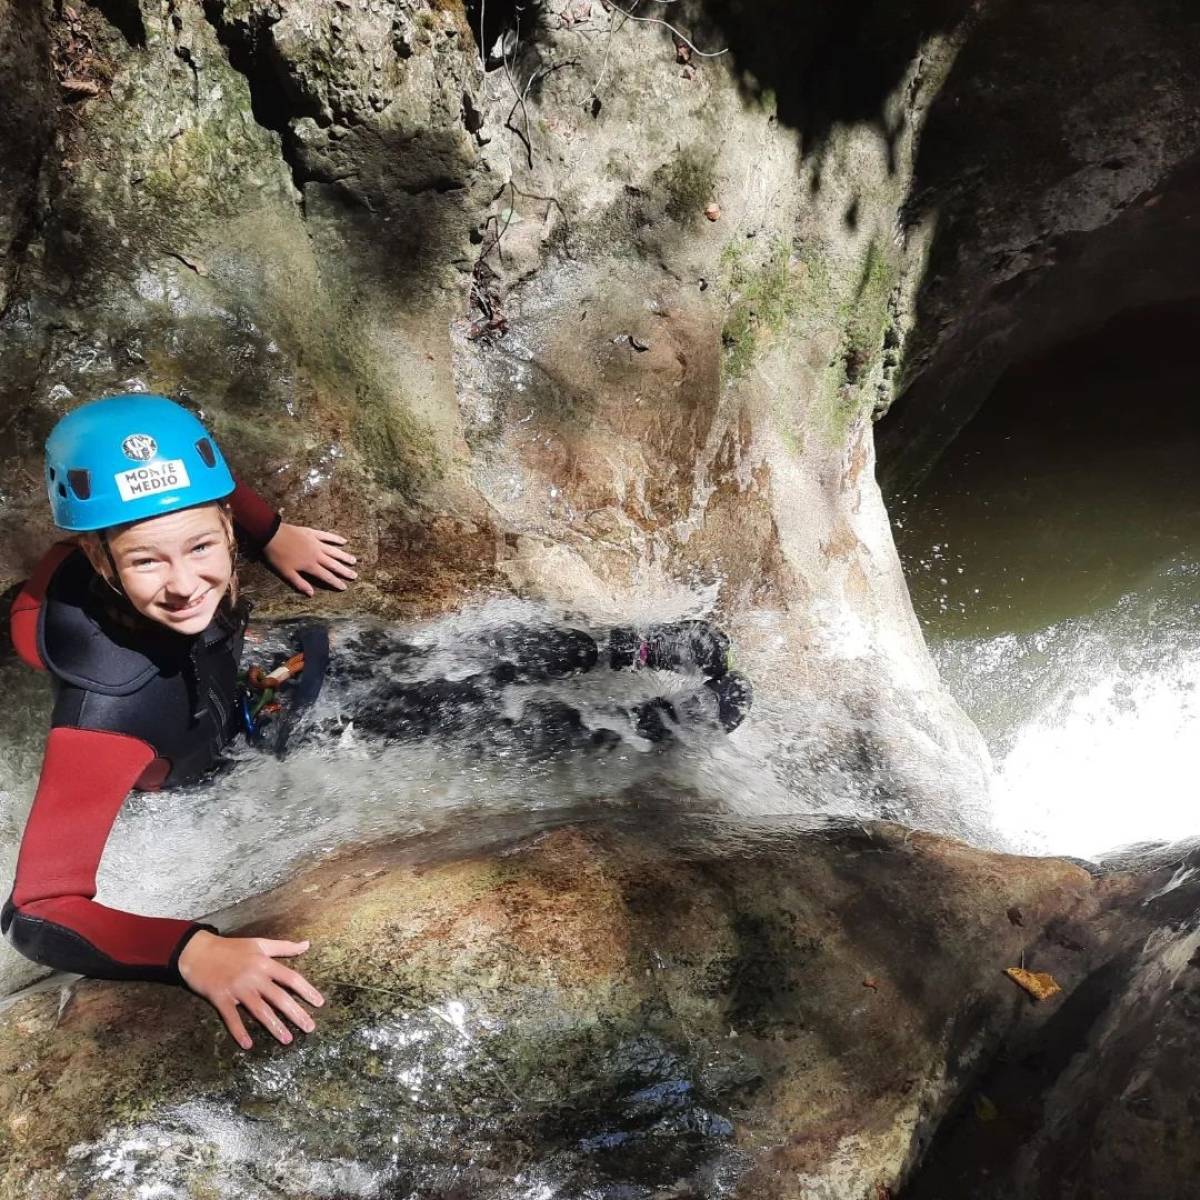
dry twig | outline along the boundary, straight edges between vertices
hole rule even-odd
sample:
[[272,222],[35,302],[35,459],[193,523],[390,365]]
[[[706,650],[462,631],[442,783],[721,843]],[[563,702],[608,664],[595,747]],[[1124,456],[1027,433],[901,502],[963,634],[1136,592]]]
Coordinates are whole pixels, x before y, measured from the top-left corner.
[[[590,100],[596,105],[600,104],[599,90],[607,72],[611,55],[613,38],[619,13],[614,7],[610,17],[607,31],[605,52],[600,71],[593,83],[586,97],[578,102],[582,106]],[[597,112],[598,108],[593,110],[593,115]]]
[[605,0],[610,6],[631,20],[638,22],[659,25],[668,29],[671,33],[700,57],[709,58],[719,57],[729,52],[728,47],[714,52],[707,52],[699,49],[679,30],[668,22],[659,18],[638,16],[622,8],[611,0]]
[[[522,140],[526,150],[528,168],[533,169],[532,130],[527,105],[527,98],[533,86],[555,72],[564,68],[581,65],[579,59],[569,59],[551,63],[532,72],[523,89],[518,90],[505,57],[505,68],[507,76],[517,98],[506,119],[505,126]],[[511,124],[512,118],[519,107],[521,109],[524,127],[524,133]]]

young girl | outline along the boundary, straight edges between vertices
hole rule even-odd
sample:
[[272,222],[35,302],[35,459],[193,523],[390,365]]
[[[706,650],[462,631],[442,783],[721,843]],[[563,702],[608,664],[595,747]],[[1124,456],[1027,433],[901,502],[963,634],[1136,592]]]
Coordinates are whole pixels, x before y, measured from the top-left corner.
[[252,1045],[238,1008],[250,1013],[283,1044],[293,1040],[288,1023],[310,1032],[314,1021],[299,999],[319,1007],[323,997],[302,975],[279,960],[305,952],[308,943],[222,936],[208,924],[130,914],[95,903],[96,872],[110,829],[130,789],[148,790],[193,779],[207,771],[237,729],[237,671],[247,610],[236,602],[235,535],[255,550],[298,592],[314,594],[306,575],[340,590],[357,576],[343,536],[287,524],[257,495],[233,478],[215,442],[194,415],[162,396],[124,395],[89,403],[60,420],[47,441],[46,477],[55,523],[78,537],[53,546],[17,597],[11,612],[12,639],[22,659],[54,677],[55,701],[40,780],[22,841],[13,890],[0,918],[0,926],[21,953],[45,966],[101,978],[151,980],[185,985],[211,1002],[240,1046]]
[[[95,401],[62,418],[47,440],[46,476],[55,522],[78,537],[52,547],[11,607],[10,630],[21,658],[54,677],[55,702],[40,781],[21,845],[13,891],[0,917],[0,926],[21,953],[46,966],[96,977],[184,984],[212,1003],[239,1044],[251,1045],[239,1008],[250,1013],[283,1044],[293,1040],[288,1023],[309,1032],[314,1023],[299,999],[319,1007],[323,997],[303,976],[278,960],[304,953],[308,943],[220,936],[211,925],[124,913],[96,903],[96,871],[114,820],[131,788],[147,790],[196,778],[212,767],[238,729],[238,664],[247,612],[236,603],[235,536],[256,549],[296,590],[313,595],[305,574],[342,590],[356,576],[342,536],[288,525],[246,486],[235,482],[211,436],[193,416],[164,397],[137,395]],[[394,740],[456,734],[481,751],[517,748],[532,756],[611,750],[626,737],[667,745],[684,722],[732,732],[753,700],[749,681],[729,668],[729,641],[709,623],[695,620],[648,628],[611,630],[601,646],[587,631],[536,626],[492,630],[484,639],[492,666],[465,679],[407,679],[404,667],[422,654],[391,630],[362,635],[339,671],[369,673],[369,689],[354,713],[355,727]],[[591,728],[575,706],[538,693],[539,684],[590,670],[603,660],[613,671],[682,669],[704,677],[692,693],[614,706],[614,724]],[[517,718],[508,715],[505,690],[532,692]]]

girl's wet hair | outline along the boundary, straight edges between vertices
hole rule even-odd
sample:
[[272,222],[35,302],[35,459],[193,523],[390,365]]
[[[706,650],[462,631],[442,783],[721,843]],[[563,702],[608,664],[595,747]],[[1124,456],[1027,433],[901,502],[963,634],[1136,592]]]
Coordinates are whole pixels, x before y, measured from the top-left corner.
[[[114,591],[124,594],[108,544],[109,537],[125,526],[117,526],[105,530],[84,532],[76,535],[76,539],[92,567]],[[231,607],[236,605],[238,597],[237,556],[237,545],[231,508],[227,501],[216,501],[215,505],[222,528],[226,536],[232,565],[232,570],[225,598]]]

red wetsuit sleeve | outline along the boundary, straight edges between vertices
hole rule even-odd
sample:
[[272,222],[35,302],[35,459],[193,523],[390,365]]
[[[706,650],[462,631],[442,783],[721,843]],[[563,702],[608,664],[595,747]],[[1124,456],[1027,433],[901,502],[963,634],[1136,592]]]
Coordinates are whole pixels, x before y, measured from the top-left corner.
[[109,908],[95,902],[97,868],[115,818],[129,791],[156,759],[149,744],[127,735],[62,727],[50,731],[38,789],[22,840],[13,892],[3,914],[3,928],[20,953],[46,966],[102,978],[139,979],[181,984],[177,963],[179,954],[195,931],[213,928],[188,921],[142,916]]
[[239,530],[254,549],[262,550],[275,534],[281,522],[280,514],[252,489],[244,483],[239,481],[235,490],[229,498],[229,502],[235,523]]
[[73,542],[60,542],[51,547],[43,557],[14,600],[9,614],[10,634],[17,653],[26,664],[40,670],[45,669],[38,646],[38,619],[46,588],[58,567],[77,548]]

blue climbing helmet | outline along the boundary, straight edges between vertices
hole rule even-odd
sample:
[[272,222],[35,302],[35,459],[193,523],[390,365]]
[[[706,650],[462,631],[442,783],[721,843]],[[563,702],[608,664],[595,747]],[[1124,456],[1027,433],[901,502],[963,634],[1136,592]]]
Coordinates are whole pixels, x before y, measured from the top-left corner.
[[159,395],[126,394],[89,402],[60,419],[47,438],[45,467],[48,492],[54,521],[61,529],[78,532],[99,530],[214,501],[232,494],[236,485],[221,452],[201,422],[179,404]]

